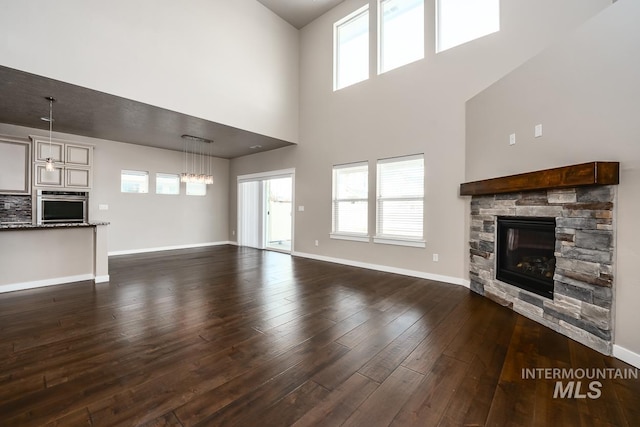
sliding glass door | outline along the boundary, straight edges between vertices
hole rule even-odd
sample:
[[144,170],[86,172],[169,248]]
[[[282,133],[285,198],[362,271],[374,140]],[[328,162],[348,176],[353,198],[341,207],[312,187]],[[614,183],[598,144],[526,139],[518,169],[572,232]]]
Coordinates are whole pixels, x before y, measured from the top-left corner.
[[280,251],[290,253],[292,249],[293,217],[293,196],[294,174],[293,170],[286,170],[238,177],[238,245]]
[[241,246],[246,246],[260,249],[264,248],[262,233],[262,218],[263,214],[262,191],[262,183],[259,181],[249,181],[238,183],[238,205],[239,209],[238,222],[238,244]]
[[265,212],[266,216],[265,223],[265,248],[289,252],[291,251],[292,225],[292,178],[289,177],[264,180],[264,192]]

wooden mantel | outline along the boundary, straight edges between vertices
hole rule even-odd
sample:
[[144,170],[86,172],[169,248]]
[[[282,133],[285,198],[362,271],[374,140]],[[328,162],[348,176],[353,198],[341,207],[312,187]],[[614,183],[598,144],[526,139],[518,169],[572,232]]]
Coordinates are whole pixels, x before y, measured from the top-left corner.
[[515,192],[598,185],[619,185],[619,162],[608,162],[597,161],[586,163],[556,168],[508,176],[460,184],[460,195],[467,196],[485,195]]

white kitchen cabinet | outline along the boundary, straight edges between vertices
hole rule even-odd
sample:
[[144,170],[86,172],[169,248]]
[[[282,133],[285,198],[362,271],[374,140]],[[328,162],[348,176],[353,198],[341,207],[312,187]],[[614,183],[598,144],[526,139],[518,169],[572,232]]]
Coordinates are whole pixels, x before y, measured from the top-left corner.
[[31,194],[31,156],[30,143],[26,141],[16,140],[4,137],[0,139],[0,194]]
[[[34,186],[39,187],[55,187],[81,189],[89,189],[92,185],[93,146],[59,140],[52,140],[50,145],[48,137],[30,136],[35,146],[34,162],[35,168],[35,175]],[[51,172],[45,170],[45,162],[48,157],[54,158],[55,170]]]
[[53,171],[47,171],[45,164],[35,163],[35,177],[34,186],[64,187],[64,167],[57,165]]
[[92,176],[91,171],[87,168],[82,168],[66,166],[65,169],[65,187],[84,188],[90,188],[92,185],[91,178]]
[[51,146],[47,140],[41,139],[34,139],[35,149],[35,162],[45,162],[47,158],[53,158],[55,163],[63,163],[64,161],[63,154],[64,156],[64,144],[62,143],[52,141]]
[[92,165],[93,147],[89,146],[78,145],[72,144],[65,144],[65,165],[71,165],[91,167]]

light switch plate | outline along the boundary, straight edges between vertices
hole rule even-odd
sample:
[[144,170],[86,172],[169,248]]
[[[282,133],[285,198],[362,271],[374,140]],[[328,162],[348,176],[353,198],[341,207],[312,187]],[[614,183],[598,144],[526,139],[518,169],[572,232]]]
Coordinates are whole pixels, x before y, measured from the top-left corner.
[[516,134],[514,133],[509,135],[509,144],[511,145],[515,145],[516,141]]
[[4,205],[4,209],[10,209],[11,207],[11,203],[9,202],[5,202]]
[[542,124],[536,124],[534,128],[534,137],[536,137],[537,138],[542,136]]
[[298,207],[298,211],[302,212],[303,211],[305,210],[305,207],[301,205],[299,206]]
[[99,204],[99,210],[105,211],[109,209],[109,208],[108,204]]

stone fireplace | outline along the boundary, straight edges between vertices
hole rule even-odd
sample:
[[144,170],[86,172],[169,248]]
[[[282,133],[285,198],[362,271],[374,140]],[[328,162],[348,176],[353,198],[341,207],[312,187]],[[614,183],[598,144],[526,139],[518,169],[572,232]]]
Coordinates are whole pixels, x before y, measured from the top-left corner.
[[[556,331],[603,353],[611,355],[613,339],[613,301],[615,246],[615,204],[618,163],[595,163],[555,169],[479,182],[462,184],[461,195],[471,194],[470,243],[470,285],[472,290]],[[592,165],[593,180],[572,185],[575,170],[570,168],[582,167]],[[532,218],[534,226],[521,232],[500,232],[499,224],[525,224]],[[521,179],[509,185],[504,182],[532,174],[550,175],[561,180],[542,178]],[[598,176],[601,165],[613,167],[610,179]],[[510,251],[515,254],[512,261],[497,260]],[[545,223],[552,224],[550,232],[540,227]],[[490,183],[482,188],[478,191],[478,183]],[[530,277],[533,283],[523,283]]]

